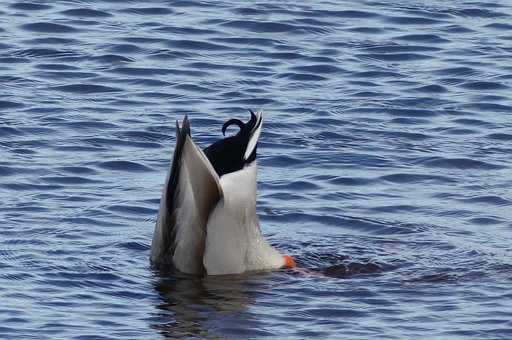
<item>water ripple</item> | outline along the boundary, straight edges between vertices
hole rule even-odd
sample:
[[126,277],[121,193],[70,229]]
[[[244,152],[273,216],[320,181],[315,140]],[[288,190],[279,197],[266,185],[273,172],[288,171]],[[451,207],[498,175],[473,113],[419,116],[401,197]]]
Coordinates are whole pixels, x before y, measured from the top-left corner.
[[97,18],[102,17],[109,17],[113,15],[109,13],[104,11],[103,11],[86,8],[76,8],[74,9],[65,10],[60,13],[67,16],[78,17],[93,17]]
[[41,33],[73,33],[79,30],[71,26],[60,24],[53,23],[49,22],[38,22],[34,23],[22,25],[22,29],[29,31]]
[[110,170],[124,171],[137,172],[143,171],[147,171],[150,169],[149,168],[141,164],[135,162],[125,161],[106,161],[108,162],[103,162],[97,165],[99,166],[99,167]]
[[65,92],[74,93],[89,94],[109,92],[119,92],[123,90],[119,88],[93,84],[71,84],[69,85],[65,85],[53,87],[54,90]]
[[[512,152],[510,39],[512,10],[508,2],[416,2],[382,0],[284,4],[264,0],[256,3],[187,0],[146,2],[111,0],[103,1],[1,1],[0,13],[6,24],[0,26],[0,193],[2,198],[0,213],[0,338],[79,338],[302,338],[379,339],[386,338],[510,338],[511,221],[510,162]],[[295,258],[299,268],[205,278],[152,269],[148,260],[160,197],[175,142],[175,122],[188,115],[194,140],[202,148],[220,138],[222,123],[231,118],[248,119],[247,108],[266,112],[259,150],[258,209],[262,232],[272,245]]]
[[15,3],[10,5],[10,8],[21,10],[30,11],[34,11],[51,9],[53,7],[52,6],[44,4],[40,4],[27,2],[21,2],[19,3]]
[[437,157],[433,157],[420,162],[428,167],[452,168],[457,169],[478,169],[487,170],[500,169],[504,168],[504,166],[468,158],[451,158]]

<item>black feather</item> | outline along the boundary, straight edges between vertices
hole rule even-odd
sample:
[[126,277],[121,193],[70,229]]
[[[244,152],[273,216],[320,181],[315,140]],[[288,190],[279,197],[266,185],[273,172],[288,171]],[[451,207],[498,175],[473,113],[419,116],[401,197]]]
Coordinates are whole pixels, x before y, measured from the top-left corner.
[[225,137],[225,135],[226,129],[231,125],[235,124],[236,125],[240,128],[240,132],[246,129],[246,125],[244,123],[237,119],[231,119],[229,120],[223,124],[222,128],[222,132]]
[[256,148],[247,160],[244,159],[245,152],[251,136],[251,132],[256,128],[257,119],[256,115],[250,109],[251,118],[246,124],[237,119],[231,119],[225,122],[222,127],[222,132],[224,136],[228,127],[232,125],[237,125],[240,129],[236,135],[227,137],[216,142],[203,150],[205,154],[219,176],[240,170],[247,164],[249,164],[256,159]]
[[163,246],[161,247],[163,254],[160,254],[160,263],[155,263],[155,265],[168,265],[172,263],[172,256],[174,255],[175,245],[176,228],[174,227],[176,222],[175,207],[176,198],[179,194],[178,182],[180,174],[181,162],[181,158],[187,134],[190,137],[190,124],[187,116],[185,116],[180,130],[178,120],[176,123],[176,146],[174,152],[169,178],[166,189],[166,194],[165,196],[167,209],[162,217],[164,219],[163,224],[168,227],[162,229]]

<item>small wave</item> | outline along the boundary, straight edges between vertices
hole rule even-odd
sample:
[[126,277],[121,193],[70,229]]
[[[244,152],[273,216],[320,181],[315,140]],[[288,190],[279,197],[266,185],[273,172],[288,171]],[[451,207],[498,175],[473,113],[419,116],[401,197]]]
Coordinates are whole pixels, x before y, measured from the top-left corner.
[[443,38],[438,35],[432,34],[406,34],[408,35],[404,35],[396,37],[395,39],[400,40],[411,42],[429,43],[436,44],[443,44],[451,42],[450,40]]
[[489,217],[477,217],[469,220],[469,223],[479,225],[485,226],[490,225],[500,225],[504,223],[504,221],[500,219]]
[[130,139],[132,140],[134,139],[148,141],[153,141],[157,142],[164,141],[168,139],[168,136],[161,133],[146,131],[139,131],[135,130],[133,131],[126,131],[119,134],[119,136],[125,137]]
[[388,109],[376,110],[374,111],[381,111],[393,116],[412,117],[434,117],[438,115],[435,111],[424,109],[412,109],[392,108],[386,108]]
[[60,167],[59,170],[69,173],[74,174],[93,174],[97,173],[95,170],[87,167],[79,166],[63,166],[65,167]]
[[468,28],[463,26],[457,25],[449,25],[442,28],[443,31],[447,33],[456,35],[459,34],[469,34],[474,33],[474,30]]
[[297,158],[290,156],[284,155],[280,155],[282,156],[270,156],[268,160],[270,164],[277,165],[275,166],[293,167],[304,163],[304,161],[298,158]]
[[19,2],[17,3],[11,4],[10,7],[11,8],[19,10],[32,11],[37,11],[50,9],[53,7],[52,6],[44,4],[33,3],[27,2]]
[[461,84],[461,87],[471,90],[495,90],[508,89],[509,87],[501,83],[488,81],[478,81],[474,82],[469,82]]
[[494,134],[489,134],[487,137],[494,140],[505,141],[512,141],[512,134],[504,133],[492,133]]
[[486,25],[487,28],[490,28],[502,31],[508,31],[512,30],[512,24],[504,23],[494,23]]
[[460,119],[455,119],[452,121],[458,124],[473,126],[478,126],[495,129],[496,127],[494,124],[487,122],[483,120],[478,119],[462,118],[458,118]]
[[118,171],[137,172],[141,172],[150,171],[151,169],[139,163],[128,161],[107,161],[105,162],[99,163],[98,166],[105,169]]
[[374,35],[379,34],[383,34],[387,31],[383,28],[379,27],[353,27],[348,29],[351,30],[349,31],[365,34],[370,34]]
[[194,84],[179,84],[172,87],[176,89],[189,92],[206,93],[214,93],[215,91],[208,87],[201,86]]
[[105,54],[101,55],[95,56],[89,59],[102,63],[125,63],[132,62],[135,60],[134,59],[124,56],[113,54]]
[[139,53],[143,51],[142,48],[136,45],[132,44],[114,44],[110,46],[109,45],[108,51],[113,53],[116,54],[132,54]]
[[408,52],[412,52],[413,55],[415,51],[416,52],[437,52],[441,50],[441,48],[431,46],[419,45],[414,45],[392,44],[384,44],[386,45],[381,45],[361,48],[361,50],[374,53],[378,55],[381,54],[408,54]]
[[29,173],[33,171],[33,170],[30,169],[17,167],[7,166],[0,165],[0,176],[9,176],[24,173]]
[[40,64],[34,65],[34,68],[44,70],[53,70],[57,71],[68,70],[79,70],[80,68],[75,66],[63,64],[55,64],[51,63],[53,64]]
[[433,274],[427,274],[411,279],[411,282],[422,283],[455,283],[459,282],[459,277],[457,274],[451,273],[437,273]]
[[85,8],[74,8],[76,9],[71,9],[60,12],[62,14],[67,16],[78,17],[84,17],[91,18],[89,17],[100,18],[110,17],[112,16],[110,13],[103,11]]
[[[103,138],[98,137],[94,138],[87,138],[82,141],[90,144],[94,147],[90,148],[86,146],[76,146],[77,149],[83,148],[84,151],[97,151],[97,147],[104,148],[110,148],[113,146],[121,146],[143,148],[160,148],[163,146],[158,143],[145,142],[129,141],[119,139],[109,138]],[[76,147],[70,147],[70,150],[72,150]]]
[[[380,15],[376,13],[368,11],[352,10],[316,10],[313,12],[309,12],[309,14],[322,17],[348,18],[358,19],[371,18],[379,17]],[[305,13],[308,14],[308,12]]]
[[459,135],[463,135],[476,134],[479,132],[476,130],[464,128],[448,128],[443,130],[443,134]]
[[37,153],[36,151],[28,149],[22,148],[13,148],[15,149],[11,149],[10,151],[16,154],[25,155],[33,155]]
[[141,216],[153,216],[158,213],[156,209],[152,209],[139,206],[123,205],[113,205],[106,208],[110,211],[126,214]]
[[171,48],[176,49],[180,49],[202,51],[219,51],[231,49],[229,47],[224,45],[198,40],[169,40],[166,44]]
[[122,242],[117,244],[118,247],[130,250],[141,251],[146,251],[150,249],[150,245],[139,242],[131,241],[133,242]]
[[59,33],[63,34],[68,33],[74,33],[78,31],[77,29],[71,26],[66,25],[47,22],[39,22],[37,23],[25,24],[21,26],[24,30],[42,33]]
[[393,17],[388,17],[384,20],[392,24],[401,25],[420,25],[418,26],[431,25],[441,24],[445,23],[445,21],[421,17],[405,16],[391,16]]
[[293,182],[269,184],[266,187],[271,190],[288,191],[296,192],[297,191],[310,191],[317,190],[319,187],[315,184],[310,182],[302,181],[291,181]]
[[395,72],[389,71],[364,71],[362,72],[357,72],[352,74],[352,76],[360,78],[390,78],[399,79],[403,77],[401,74]]
[[283,32],[294,33],[308,32],[317,33],[326,33],[328,30],[322,27],[317,27],[306,25],[297,25],[288,23],[280,22],[264,21],[242,20],[234,20],[223,23],[222,26],[230,28],[234,28],[260,33],[285,33]]
[[58,91],[73,93],[88,94],[102,93],[111,92],[121,92],[123,89],[118,88],[101,85],[89,84],[73,84],[69,85],[56,86],[52,88]]
[[315,65],[309,65],[297,66],[290,68],[293,70],[301,72],[305,72],[311,74],[334,74],[338,73],[347,72],[341,68],[337,66],[326,64],[317,64]]
[[[6,101],[0,100],[0,110],[6,110],[17,109],[22,107],[25,106],[21,103],[10,101]],[[0,127],[0,136],[4,134],[5,132],[6,127]]]
[[488,103],[475,102],[464,105],[464,107],[481,111],[494,113],[495,112],[504,112],[508,113],[512,112],[512,105],[508,105],[493,103]]
[[164,7],[134,7],[132,8],[127,8],[122,10],[123,13],[127,13],[141,15],[158,15],[158,16],[162,15],[166,15],[174,13],[170,8]]
[[154,68],[150,68],[128,67],[117,67],[119,68],[112,69],[111,72],[121,74],[136,76],[155,76],[165,74],[172,73],[172,70],[166,69]]
[[318,75],[307,73],[300,73],[289,72],[285,73],[281,73],[278,78],[285,78],[296,81],[312,81],[316,82],[319,81],[323,81],[327,79],[326,77]]
[[40,178],[40,179],[47,182],[52,183],[68,185],[79,184],[91,184],[95,183],[96,184],[100,182],[101,181],[91,179],[86,177],[76,176],[48,176]]
[[5,272],[0,274],[0,278],[7,281],[22,281],[33,278],[35,276],[29,273],[11,273],[7,272],[6,274]]
[[339,264],[330,266],[323,269],[321,271],[323,274],[329,277],[342,278],[360,274],[371,274],[381,272],[383,269],[379,264],[370,262],[368,263],[351,262],[347,264]]
[[256,54],[267,58],[271,60],[277,59],[288,60],[301,59],[306,58],[306,56],[300,53],[294,52],[256,52]]
[[328,182],[335,185],[348,186],[364,186],[372,184],[374,180],[369,178],[347,177],[338,177],[328,180]]
[[458,16],[474,18],[499,18],[506,17],[510,16],[505,13],[492,10],[484,8],[480,8],[474,7],[476,8],[469,8],[457,9],[450,11],[450,13]]
[[[23,131],[17,128],[15,128],[7,126],[0,126],[0,136],[4,136],[21,135],[23,134]],[[10,108],[17,107],[15,106],[11,106]]]
[[[199,27],[183,27],[175,26],[166,25],[155,28],[154,31],[159,32],[172,33],[180,35],[188,36],[199,35],[201,36],[206,35],[217,35],[220,33],[215,30],[198,28]],[[162,42],[162,39],[135,38],[133,39],[125,38],[124,41],[130,41],[139,43],[158,42]],[[216,40],[220,38],[216,38]]]
[[58,79],[63,79],[61,80],[70,79],[83,79],[92,78],[97,76],[97,74],[93,73],[83,72],[79,72],[57,71],[59,72],[53,71],[49,71],[45,72],[40,72],[36,75],[43,78]]
[[330,319],[335,318],[340,318],[344,320],[351,318],[356,318],[363,317],[367,316],[368,312],[359,310],[338,308],[312,308],[301,310],[301,313],[313,318],[328,318]]
[[118,127],[116,124],[109,123],[101,121],[65,121],[67,122],[62,122],[55,125],[57,125],[67,127],[78,130],[85,130],[90,129],[94,130],[103,129],[114,129]]
[[60,190],[64,187],[60,185],[50,185],[38,184],[22,183],[19,182],[15,183],[10,183],[0,184],[3,188],[16,191],[55,191]]
[[444,176],[435,175],[419,174],[413,174],[401,173],[399,174],[395,174],[387,175],[379,177],[379,179],[395,183],[422,183],[426,182],[441,183],[449,183],[456,182],[456,180],[452,178]]
[[55,58],[67,56],[74,56],[79,55],[77,52],[64,50],[60,50],[49,48],[31,48],[27,49],[18,51],[15,55],[22,57],[28,57],[51,58]]
[[365,58],[374,59],[382,61],[412,61],[429,59],[433,58],[430,56],[425,54],[415,53],[371,53],[367,54],[359,54],[355,57],[361,58]]
[[504,166],[483,161],[467,158],[451,158],[437,157],[433,157],[421,161],[420,163],[428,167],[438,168],[455,169],[465,170],[472,169],[493,170],[506,168]]
[[418,92],[427,93],[445,93],[449,91],[444,86],[435,84],[431,84],[433,85],[427,85],[416,88],[414,90]]
[[470,198],[462,199],[461,201],[469,203],[482,203],[492,205],[500,206],[511,205],[512,201],[506,199],[499,196],[489,195],[485,195],[483,196],[479,196]]
[[434,71],[435,74],[454,77],[455,76],[463,76],[468,77],[475,76],[480,74],[480,71],[470,67],[450,67],[446,68],[440,69]]
[[30,63],[30,59],[26,58],[16,57],[0,57],[0,63],[9,64],[17,64],[26,63]]

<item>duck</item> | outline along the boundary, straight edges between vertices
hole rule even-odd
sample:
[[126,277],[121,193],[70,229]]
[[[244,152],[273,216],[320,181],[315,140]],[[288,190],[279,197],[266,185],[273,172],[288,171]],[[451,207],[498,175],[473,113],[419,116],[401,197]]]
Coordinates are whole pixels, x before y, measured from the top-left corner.
[[[170,167],[168,171],[162,194],[151,246],[150,262],[155,267],[161,269],[174,269],[186,274],[199,275],[216,275],[239,274],[247,272],[297,267],[295,261],[291,256],[282,254],[265,240],[262,234],[256,209],[257,199],[257,148],[263,125],[263,113],[249,110],[251,117],[246,123],[234,118],[223,123],[221,130],[223,137],[203,150],[196,145],[191,135],[189,118],[185,116],[181,125],[176,121],[176,144]],[[226,131],[231,126],[238,126],[238,133],[226,137]]]

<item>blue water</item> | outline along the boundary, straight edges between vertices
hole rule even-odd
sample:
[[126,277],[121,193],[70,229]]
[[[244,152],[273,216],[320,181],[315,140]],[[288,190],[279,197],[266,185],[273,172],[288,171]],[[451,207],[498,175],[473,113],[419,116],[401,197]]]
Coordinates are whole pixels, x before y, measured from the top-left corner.
[[[0,13],[0,339],[155,339],[161,337],[233,338],[410,339],[512,339],[512,94],[512,7],[505,2],[445,1],[373,1],[293,2],[197,1],[76,0],[68,1],[1,2]],[[266,238],[313,274],[282,271],[205,279],[171,276],[153,271],[147,260],[163,182],[174,146],[174,122],[189,114],[195,141],[203,147],[221,137],[221,123],[232,117],[248,119],[247,107],[266,111],[259,153],[260,166],[258,210]]]

